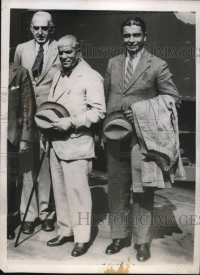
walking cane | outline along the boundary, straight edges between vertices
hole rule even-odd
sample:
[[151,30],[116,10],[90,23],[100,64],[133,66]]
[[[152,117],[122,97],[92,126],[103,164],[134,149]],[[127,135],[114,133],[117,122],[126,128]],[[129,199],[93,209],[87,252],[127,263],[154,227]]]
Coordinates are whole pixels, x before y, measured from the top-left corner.
[[37,182],[37,181],[41,168],[44,158],[45,154],[45,151],[43,151],[42,154],[40,161],[40,162],[37,169],[35,178],[33,182],[33,185],[30,195],[27,206],[25,212],[20,228],[16,239],[15,246],[13,247],[17,247],[19,239],[21,234],[22,228],[25,222],[25,221],[28,211],[33,195],[34,192],[36,188]]

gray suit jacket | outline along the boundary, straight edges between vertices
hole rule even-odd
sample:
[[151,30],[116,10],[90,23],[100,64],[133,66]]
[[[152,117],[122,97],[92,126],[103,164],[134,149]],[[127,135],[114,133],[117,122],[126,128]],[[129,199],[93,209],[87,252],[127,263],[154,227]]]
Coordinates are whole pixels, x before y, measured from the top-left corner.
[[48,49],[46,61],[43,67],[42,73],[39,79],[35,79],[32,74],[32,70],[31,70],[34,63],[36,57],[35,52],[35,40],[32,40],[25,43],[21,44],[18,45],[16,49],[14,60],[16,63],[28,69],[30,75],[34,90],[35,94],[37,107],[44,102],[47,101],[50,90],[52,83],[53,77],[60,67],[60,62],[58,54],[57,41],[53,40],[50,40],[49,48]]
[[[34,124],[35,104],[34,93],[30,77],[27,69],[14,63],[11,63],[9,69],[9,79],[8,102],[8,139],[13,145],[17,146],[21,140],[30,141],[38,138],[36,132],[34,129],[35,122]],[[36,134],[36,136],[33,135]]]
[[107,114],[119,110],[127,110],[131,104],[142,100],[149,99],[155,97],[160,94],[167,94],[172,95],[175,99],[178,104],[179,101],[178,92],[176,87],[172,80],[172,75],[169,70],[168,66],[166,62],[152,55],[144,48],[144,52],[137,65],[132,78],[129,83],[126,89],[124,88],[125,68],[125,61],[126,57],[125,54],[120,55],[113,58],[109,60],[108,66],[105,77],[104,84],[106,97],[107,109]]

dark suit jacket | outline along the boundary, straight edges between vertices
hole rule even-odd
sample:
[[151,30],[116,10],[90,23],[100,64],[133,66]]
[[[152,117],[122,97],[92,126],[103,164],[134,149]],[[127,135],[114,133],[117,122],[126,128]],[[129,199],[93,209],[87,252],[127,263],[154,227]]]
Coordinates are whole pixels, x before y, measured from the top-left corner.
[[106,97],[107,114],[119,110],[127,110],[131,104],[142,100],[149,99],[155,97],[160,94],[167,94],[172,95],[175,99],[177,104],[179,101],[178,92],[175,85],[172,80],[172,75],[169,70],[168,66],[166,62],[152,55],[144,48],[144,52],[137,65],[132,78],[129,83],[126,89],[124,88],[125,68],[125,60],[126,58],[125,54],[120,55],[113,58],[109,60],[108,66],[105,77],[104,85]]
[[35,125],[34,121],[35,107],[34,93],[30,77],[27,69],[14,63],[10,63],[9,72],[9,79],[8,102],[8,139],[13,145],[17,146],[21,140],[27,141],[31,141],[37,138],[33,135],[37,132],[34,129]]

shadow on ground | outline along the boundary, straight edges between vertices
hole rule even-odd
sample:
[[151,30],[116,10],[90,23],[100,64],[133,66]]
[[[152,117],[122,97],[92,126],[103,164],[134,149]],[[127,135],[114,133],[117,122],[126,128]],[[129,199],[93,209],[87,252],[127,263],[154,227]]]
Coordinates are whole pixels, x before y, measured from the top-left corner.
[[154,239],[161,238],[165,238],[165,234],[167,236],[172,236],[174,232],[179,234],[183,233],[181,229],[179,227],[177,223],[174,215],[173,212],[177,209],[175,205],[170,202],[166,197],[156,194],[155,195],[155,202],[154,211],[152,214],[151,239],[152,237],[151,241]]
[[92,202],[92,219],[91,238],[91,244],[93,243],[97,236],[99,232],[98,226],[99,224],[100,223],[106,219],[108,212],[109,214],[108,199],[106,191],[106,190],[107,189],[102,186],[96,187],[91,188]]

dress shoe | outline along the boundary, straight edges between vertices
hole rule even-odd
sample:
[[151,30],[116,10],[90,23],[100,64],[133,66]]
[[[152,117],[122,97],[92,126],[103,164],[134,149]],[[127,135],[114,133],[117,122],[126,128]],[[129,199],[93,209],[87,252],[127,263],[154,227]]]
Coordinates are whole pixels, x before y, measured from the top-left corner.
[[128,247],[132,244],[131,243],[129,238],[125,238],[121,239],[113,239],[112,245],[111,243],[107,248],[105,253],[108,255],[116,254],[117,253],[121,251],[121,249],[126,248],[124,247]]
[[73,236],[69,237],[63,236],[58,235],[56,238],[52,239],[47,242],[47,246],[52,247],[56,246],[60,246],[64,244],[65,243],[69,242],[73,242],[74,240]]
[[77,243],[72,251],[71,255],[74,257],[77,257],[82,255],[86,253],[89,247],[89,242],[85,243]]
[[9,239],[10,240],[15,238],[15,234],[14,230],[8,227],[7,230],[7,239]]
[[49,219],[47,219],[43,221],[42,224],[42,230],[48,232],[53,231],[55,229],[54,225],[53,220]]
[[22,232],[25,234],[30,234],[34,233],[35,227],[35,223],[33,222],[25,222],[22,228]]
[[136,258],[139,262],[144,262],[146,261],[151,257],[150,252],[150,251],[148,243],[146,243],[138,245],[137,253]]

